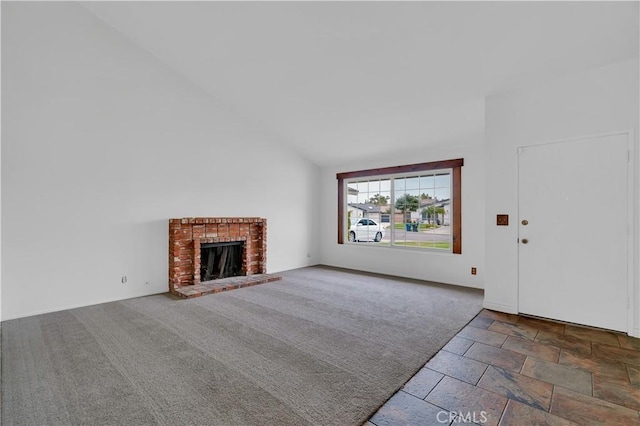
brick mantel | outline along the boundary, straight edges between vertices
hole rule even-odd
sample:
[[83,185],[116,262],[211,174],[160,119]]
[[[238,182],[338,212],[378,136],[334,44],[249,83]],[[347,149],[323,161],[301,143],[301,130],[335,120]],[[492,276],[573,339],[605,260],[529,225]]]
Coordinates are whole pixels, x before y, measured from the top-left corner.
[[182,287],[200,283],[200,252],[201,244],[208,243],[229,242],[240,241],[244,242],[242,271],[243,275],[266,274],[266,238],[267,224],[266,219],[255,217],[230,218],[212,217],[194,217],[169,219],[169,292],[176,294],[175,290]]

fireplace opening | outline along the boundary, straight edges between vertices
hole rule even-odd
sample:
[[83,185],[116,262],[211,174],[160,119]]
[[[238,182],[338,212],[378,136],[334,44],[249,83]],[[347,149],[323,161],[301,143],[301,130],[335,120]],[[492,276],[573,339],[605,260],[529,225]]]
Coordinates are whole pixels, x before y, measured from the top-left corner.
[[201,245],[201,257],[200,276],[202,282],[234,276],[243,276],[243,255],[244,241],[238,241],[236,242],[210,243],[205,243]]

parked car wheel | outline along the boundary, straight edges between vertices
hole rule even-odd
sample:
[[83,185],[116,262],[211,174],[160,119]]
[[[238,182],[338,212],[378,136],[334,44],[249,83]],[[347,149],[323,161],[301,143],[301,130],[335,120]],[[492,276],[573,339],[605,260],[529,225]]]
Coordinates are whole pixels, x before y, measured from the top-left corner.
[[374,241],[376,242],[380,242],[382,238],[382,234],[381,232],[377,232],[375,236],[375,237]]
[[348,238],[349,242],[355,242],[356,240],[356,236],[354,231],[351,231]]

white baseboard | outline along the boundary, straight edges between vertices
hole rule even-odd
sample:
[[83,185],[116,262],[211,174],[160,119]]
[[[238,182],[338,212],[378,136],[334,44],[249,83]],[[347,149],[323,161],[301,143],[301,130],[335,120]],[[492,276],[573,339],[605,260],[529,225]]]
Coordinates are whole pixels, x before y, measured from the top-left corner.
[[86,303],[68,305],[60,307],[54,307],[49,309],[33,311],[21,314],[9,316],[5,318],[2,318],[2,322],[23,318],[68,310],[86,307],[100,304],[116,302],[136,298],[160,294],[169,293],[165,289],[164,291],[151,293],[142,292],[136,295],[129,295],[125,297],[109,298],[98,301],[94,301]]

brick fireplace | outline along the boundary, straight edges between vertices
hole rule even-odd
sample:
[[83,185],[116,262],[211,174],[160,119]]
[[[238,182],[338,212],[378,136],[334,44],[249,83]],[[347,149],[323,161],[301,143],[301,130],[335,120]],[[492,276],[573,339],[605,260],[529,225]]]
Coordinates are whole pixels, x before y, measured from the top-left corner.
[[[201,247],[213,245],[217,243],[230,243],[237,242],[242,243],[241,270],[241,276],[255,278],[244,281],[250,284],[257,284],[256,277],[266,275],[266,240],[267,222],[265,218],[251,217],[234,218],[206,217],[169,219],[169,289],[171,293],[183,297],[192,297],[204,294],[244,286],[239,284],[244,280],[232,279],[222,279],[216,281],[236,283],[233,285],[221,288],[219,284],[213,285],[215,281],[201,282]],[[276,280],[268,278],[261,282],[267,282]],[[207,283],[212,291],[205,291]]]

